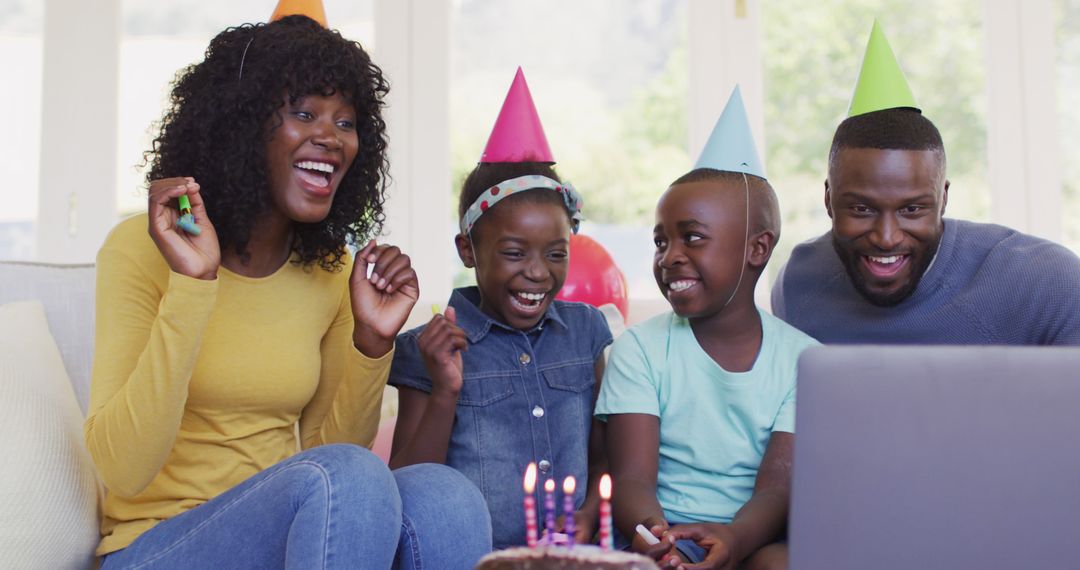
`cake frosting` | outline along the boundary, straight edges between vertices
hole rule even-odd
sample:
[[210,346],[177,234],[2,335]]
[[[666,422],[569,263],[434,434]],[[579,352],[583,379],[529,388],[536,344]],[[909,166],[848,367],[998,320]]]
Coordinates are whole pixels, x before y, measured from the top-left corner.
[[624,551],[605,551],[594,545],[575,545],[571,548],[552,546],[543,546],[535,548],[519,547],[492,552],[481,559],[475,570],[655,570],[659,568],[653,560],[638,554]]

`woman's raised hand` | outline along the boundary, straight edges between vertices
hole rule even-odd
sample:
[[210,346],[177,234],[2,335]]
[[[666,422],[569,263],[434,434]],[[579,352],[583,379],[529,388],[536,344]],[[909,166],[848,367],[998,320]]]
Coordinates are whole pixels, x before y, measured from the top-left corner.
[[[368,357],[377,358],[385,354],[392,348],[396,336],[404,324],[419,296],[418,280],[409,257],[398,248],[390,245],[379,245],[373,240],[357,253],[350,278],[350,289],[354,322],[354,346]],[[370,277],[366,274],[369,264],[374,264]]]
[[[149,233],[172,271],[194,278],[211,280],[216,278],[221,259],[219,243],[215,230],[208,217],[200,192],[200,186],[191,177],[174,177],[155,180],[150,183],[148,203]],[[177,206],[177,200],[184,195],[188,197],[195,222],[201,230],[200,235],[193,235],[177,228],[177,221],[180,216]]]

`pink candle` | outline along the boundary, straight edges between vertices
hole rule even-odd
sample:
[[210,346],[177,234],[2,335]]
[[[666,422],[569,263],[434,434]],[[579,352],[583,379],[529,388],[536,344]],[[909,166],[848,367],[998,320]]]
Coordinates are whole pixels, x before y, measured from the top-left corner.
[[554,497],[555,483],[553,479],[547,479],[544,486],[545,494],[545,512],[546,510],[545,526],[547,537],[546,539],[548,544],[553,544],[555,529],[555,501]]
[[527,468],[524,479],[523,486],[525,495],[524,502],[524,506],[526,522],[526,538],[527,546],[531,548],[535,548],[537,544],[537,519],[536,504],[534,494],[537,476],[535,463],[530,463]]
[[574,476],[567,476],[563,483],[564,503],[564,533],[567,535],[571,545],[573,545],[575,532],[574,517],[574,494],[576,486],[576,482]]
[[610,501],[612,489],[611,477],[605,473],[601,478],[599,485],[599,489],[601,498],[600,507],[600,545],[602,550],[609,551],[613,548],[612,518]]

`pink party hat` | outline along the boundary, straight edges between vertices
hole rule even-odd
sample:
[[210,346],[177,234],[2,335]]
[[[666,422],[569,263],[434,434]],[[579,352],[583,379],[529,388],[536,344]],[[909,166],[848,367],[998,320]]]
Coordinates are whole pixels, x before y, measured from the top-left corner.
[[518,162],[531,161],[549,163],[555,163],[521,67],[519,67],[506,97],[479,163]]

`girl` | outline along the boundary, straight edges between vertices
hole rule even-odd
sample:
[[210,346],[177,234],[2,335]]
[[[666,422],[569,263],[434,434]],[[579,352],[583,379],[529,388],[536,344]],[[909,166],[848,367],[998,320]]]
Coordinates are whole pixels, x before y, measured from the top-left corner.
[[[391,472],[367,450],[376,432],[382,391],[397,334],[419,293],[409,258],[394,247],[369,242],[352,261],[344,246],[377,231],[382,220],[386,140],[380,109],[388,84],[361,47],[301,15],[271,23],[230,28],[213,39],[203,61],[180,72],[161,129],[150,154],[148,214],[123,221],[110,235],[98,256],[96,348],[86,440],[107,492],[103,507],[101,567],[221,567],[382,568],[419,566],[421,551],[439,567],[468,568],[490,547],[487,514],[473,485],[451,469],[428,465]],[[199,228],[192,232],[178,230],[176,204],[185,195]],[[448,521],[475,531],[451,539],[440,530]]]
[[[554,300],[566,277],[570,232],[576,231],[581,202],[574,188],[563,184],[554,171],[539,122],[535,122],[541,148],[492,148],[504,133],[502,121],[512,103],[527,98],[528,113],[515,114],[536,117],[530,98],[516,97],[513,87],[484,158],[466,179],[460,196],[461,233],[454,238],[463,265],[474,270],[477,286],[454,290],[445,312],[423,326],[400,335],[389,382],[399,388],[400,408],[393,443],[391,466],[398,467],[423,462],[444,463],[459,470],[482,490],[492,517],[495,548],[525,544],[525,528],[522,512],[522,476],[528,463],[536,462],[541,483],[551,477],[560,485],[568,474],[577,478],[575,536],[578,543],[590,540],[597,525],[599,498],[595,492],[600,472],[604,470],[603,437],[591,416],[603,368],[602,350],[613,340],[603,317],[593,306]],[[527,90],[520,74],[514,88]],[[528,146],[529,137],[508,137]]]

